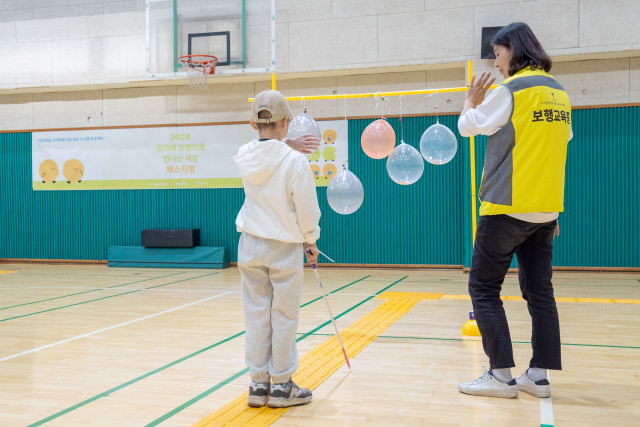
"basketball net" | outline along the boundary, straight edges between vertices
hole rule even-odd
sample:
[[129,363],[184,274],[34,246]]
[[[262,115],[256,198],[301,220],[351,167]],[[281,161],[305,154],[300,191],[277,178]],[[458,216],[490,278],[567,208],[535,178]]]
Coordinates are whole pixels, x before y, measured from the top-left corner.
[[216,65],[219,63],[216,57],[211,55],[187,55],[179,58],[179,62],[182,64],[186,71],[190,81],[190,87],[194,87],[203,89],[207,89],[207,84],[208,76],[214,74]]

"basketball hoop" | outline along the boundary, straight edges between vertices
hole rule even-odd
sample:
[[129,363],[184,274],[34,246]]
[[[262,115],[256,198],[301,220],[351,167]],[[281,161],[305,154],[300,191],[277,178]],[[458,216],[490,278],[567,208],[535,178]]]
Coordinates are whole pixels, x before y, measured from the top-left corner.
[[178,60],[186,70],[187,74],[189,78],[191,87],[207,88],[207,80],[208,76],[214,74],[216,65],[218,64],[218,59],[212,55],[186,55],[180,57]]

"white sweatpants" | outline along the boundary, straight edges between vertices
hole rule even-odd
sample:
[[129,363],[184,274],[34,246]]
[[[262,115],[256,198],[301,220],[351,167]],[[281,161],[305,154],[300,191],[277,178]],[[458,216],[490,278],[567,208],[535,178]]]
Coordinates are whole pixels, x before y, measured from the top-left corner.
[[283,383],[288,381],[298,368],[298,355],[296,341],[303,276],[303,248],[301,243],[288,243],[257,237],[247,233],[241,233],[238,249],[238,265],[241,275],[246,332],[245,347],[245,358],[252,381],[259,382],[268,382],[271,378],[274,383]]

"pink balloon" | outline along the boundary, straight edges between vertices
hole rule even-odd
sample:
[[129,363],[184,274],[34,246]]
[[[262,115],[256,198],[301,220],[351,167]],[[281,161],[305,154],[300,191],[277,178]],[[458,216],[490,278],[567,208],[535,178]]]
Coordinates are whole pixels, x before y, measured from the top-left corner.
[[387,157],[394,149],[396,138],[395,133],[393,129],[385,119],[378,119],[367,126],[363,132],[361,139],[361,146],[366,155],[375,159],[381,159]]

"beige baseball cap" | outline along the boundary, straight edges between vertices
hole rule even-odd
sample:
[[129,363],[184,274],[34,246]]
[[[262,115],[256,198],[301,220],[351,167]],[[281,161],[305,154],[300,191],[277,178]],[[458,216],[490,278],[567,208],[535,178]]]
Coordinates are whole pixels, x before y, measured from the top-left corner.
[[[256,123],[270,123],[279,121],[288,116],[291,117],[291,112],[288,103],[285,98],[280,92],[273,90],[265,90],[256,95],[251,106],[251,120]],[[271,118],[259,118],[258,113],[265,110],[271,113]]]

